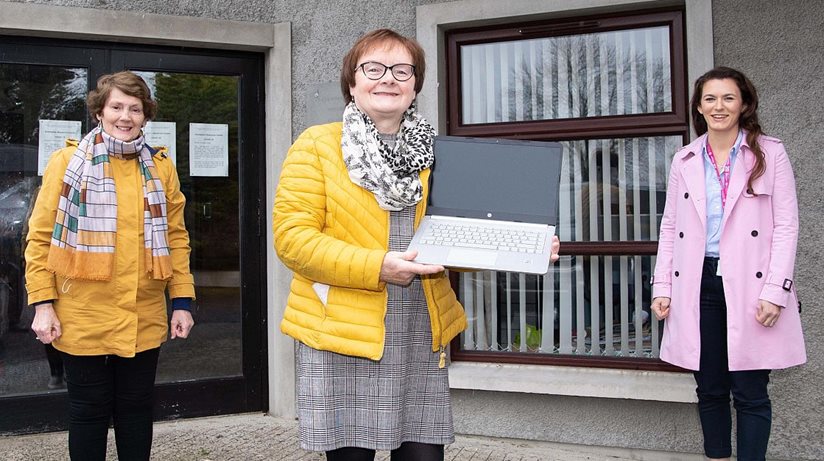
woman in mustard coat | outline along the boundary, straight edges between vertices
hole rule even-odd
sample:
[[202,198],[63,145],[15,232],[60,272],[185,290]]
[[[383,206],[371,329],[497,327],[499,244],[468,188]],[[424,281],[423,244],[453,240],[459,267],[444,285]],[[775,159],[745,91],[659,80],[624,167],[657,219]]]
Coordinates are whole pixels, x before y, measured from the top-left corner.
[[119,460],[149,460],[152,439],[153,390],[160,345],[168,335],[165,293],[167,288],[174,309],[171,321],[171,338],[186,338],[192,328],[191,301],[195,297],[193,279],[189,269],[189,240],[182,216],[185,202],[174,165],[163,152],[146,145],[141,129],[155,115],[156,105],[145,82],[131,71],[102,76],[87,99],[88,108],[99,124],[79,142],[69,141],[66,147],[54,153],[49,161],[30,221],[25,255],[28,299],[37,311],[31,328],[43,344],[51,344],[62,353],[70,405],[69,422],[69,450],[72,460],[105,460],[108,425],[113,420]]

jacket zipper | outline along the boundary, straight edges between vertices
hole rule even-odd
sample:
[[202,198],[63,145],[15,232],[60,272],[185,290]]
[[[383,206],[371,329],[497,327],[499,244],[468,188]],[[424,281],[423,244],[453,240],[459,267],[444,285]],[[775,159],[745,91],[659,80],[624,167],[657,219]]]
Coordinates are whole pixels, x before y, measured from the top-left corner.
[[[445,368],[446,364],[445,360],[446,360],[445,346],[441,343],[439,346],[439,357],[438,368],[441,369]],[[415,229],[419,223],[419,214],[421,214],[425,211],[423,209],[425,205],[420,204],[416,207],[415,224]],[[442,343],[443,334],[443,330],[440,319],[436,312],[434,316],[438,323],[438,327],[439,337],[438,341]],[[424,196],[422,199],[422,203],[425,203],[428,197]],[[435,301],[434,294],[432,294],[433,304]],[[423,285],[425,281],[424,281],[422,277],[421,282]],[[426,289],[424,287],[424,293],[426,293]],[[430,309],[429,308],[428,303],[426,308]]]

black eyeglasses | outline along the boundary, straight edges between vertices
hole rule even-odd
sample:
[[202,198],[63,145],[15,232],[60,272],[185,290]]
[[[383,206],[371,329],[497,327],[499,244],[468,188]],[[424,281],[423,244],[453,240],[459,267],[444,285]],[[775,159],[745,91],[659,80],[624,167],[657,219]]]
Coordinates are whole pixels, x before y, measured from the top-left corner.
[[390,66],[377,62],[370,61],[361,64],[355,68],[356,71],[359,67],[365,76],[371,80],[379,80],[384,76],[387,70],[390,70],[393,77],[398,81],[403,82],[408,80],[414,76],[415,72],[415,66],[410,64],[401,63]]

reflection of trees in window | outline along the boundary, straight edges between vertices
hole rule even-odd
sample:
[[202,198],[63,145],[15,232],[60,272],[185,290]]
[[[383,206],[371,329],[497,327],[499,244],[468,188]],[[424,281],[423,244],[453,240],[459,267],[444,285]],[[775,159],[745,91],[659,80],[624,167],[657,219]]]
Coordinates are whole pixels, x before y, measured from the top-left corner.
[[[606,238],[602,220],[618,220],[614,226],[627,225],[629,240],[657,240],[657,230],[663,210],[669,163],[674,152],[680,145],[680,137],[645,137],[636,138],[578,141],[564,141],[564,167],[559,188],[566,191],[577,201],[568,213],[572,229],[571,234],[562,236],[568,241],[603,241],[620,240],[617,226],[611,238]],[[599,214],[597,232],[591,232],[590,220],[595,218],[594,212]],[[638,224],[642,230],[636,235],[636,215],[640,216]],[[582,227],[582,233],[577,232],[578,226]]]
[[[656,27],[634,30],[461,46],[464,75],[464,117],[467,123],[544,120],[671,111],[668,28]],[[491,104],[497,108],[495,112],[479,110]],[[501,102],[489,101],[489,98],[502,98]],[[480,73],[478,77],[469,76],[476,72]]]
[[61,67],[15,64],[0,64],[0,143],[37,145],[39,119],[68,120],[85,120],[85,100],[87,88],[87,70],[82,68],[65,68]]
[[[193,265],[195,270],[237,270],[239,266],[238,239],[225,237],[239,235],[238,159],[238,96],[239,86],[237,77],[172,73],[158,73],[147,76],[154,86],[158,109],[156,120],[175,122],[177,131],[177,149],[176,160],[182,189],[187,198],[186,221],[190,231]],[[190,177],[189,172],[189,123],[229,124],[229,177]]]
[[37,173],[37,149],[40,119],[67,120],[84,120],[85,113],[86,70],[47,66],[0,63],[0,299],[0,320],[0,338],[8,327],[16,325],[25,303],[25,291],[22,275],[25,226],[41,180]]

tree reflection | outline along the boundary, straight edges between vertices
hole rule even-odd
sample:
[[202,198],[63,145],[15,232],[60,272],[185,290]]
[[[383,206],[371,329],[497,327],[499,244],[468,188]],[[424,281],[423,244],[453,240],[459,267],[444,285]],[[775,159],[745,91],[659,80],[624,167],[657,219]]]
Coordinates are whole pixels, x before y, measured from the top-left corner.
[[0,64],[0,144],[22,144],[37,145],[39,125],[39,119],[60,120],[84,120],[86,112],[85,103],[88,79],[86,69],[48,66]]
[[[155,97],[158,103],[158,112],[156,120],[175,122],[177,133],[177,148],[176,161],[182,190],[187,199],[185,218],[191,239],[193,270],[215,270],[226,271],[239,269],[239,239],[225,237],[240,235],[239,222],[238,126],[239,112],[238,100],[239,84],[237,77],[173,73],[157,73],[148,75],[155,88]],[[190,177],[189,172],[189,123],[229,124],[229,177]]]

